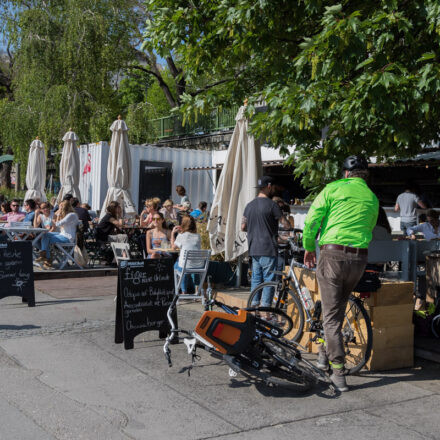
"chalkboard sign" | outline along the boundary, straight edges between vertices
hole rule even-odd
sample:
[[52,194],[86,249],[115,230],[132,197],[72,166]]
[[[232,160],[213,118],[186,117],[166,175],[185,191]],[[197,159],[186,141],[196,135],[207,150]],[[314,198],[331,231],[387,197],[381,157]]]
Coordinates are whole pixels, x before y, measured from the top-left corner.
[[30,307],[35,306],[35,298],[32,255],[32,245],[30,241],[12,241],[10,242],[0,243],[0,299],[11,296],[17,296],[22,297],[23,302],[27,302]]
[[133,340],[138,334],[152,330],[159,330],[159,337],[165,338],[170,328],[167,316],[167,312],[174,295],[173,260],[168,258],[158,259],[120,261],[118,273],[118,287],[116,313],[115,342],[120,343],[124,342],[125,349],[130,349],[134,347]]

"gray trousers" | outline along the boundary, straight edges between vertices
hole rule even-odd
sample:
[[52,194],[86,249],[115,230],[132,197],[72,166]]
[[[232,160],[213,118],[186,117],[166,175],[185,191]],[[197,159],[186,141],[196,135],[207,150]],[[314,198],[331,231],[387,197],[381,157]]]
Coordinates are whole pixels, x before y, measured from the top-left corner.
[[358,255],[354,253],[349,253],[343,250],[331,250],[323,249],[320,253],[316,273],[321,296],[323,315],[323,323],[326,345],[326,351],[329,361],[335,364],[343,364],[345,355],[341,330],[349,296],[353,289],[357,284],[364,272],[367,261],[367,255]]

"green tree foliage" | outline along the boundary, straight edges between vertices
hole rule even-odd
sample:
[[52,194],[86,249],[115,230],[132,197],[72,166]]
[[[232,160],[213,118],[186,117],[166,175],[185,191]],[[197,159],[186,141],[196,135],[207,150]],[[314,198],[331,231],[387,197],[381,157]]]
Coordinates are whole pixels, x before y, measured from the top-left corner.
[[0,128],[3,145],[11,145],[16,156],[22,163],[26,163],[28,147],[32,139],[38,134],[47,147],[60,147],[63,134],[70,128],[74,129],[83,141],[109,139],[109,125],[123,109],[116,88],[122,68],[133,58],[132,43],[134,32],[131,17],[133,3],[128,0],[61,0],[53,2],[38,0],[16,0],[2,3],[5,8],[4,13],[3,30],[9,39],[14,55],[12,70],[12,82],[13,98],[0,104]]
[[[276,0],[147,0],[146,5],[154,19],[147,21],[145,36],[147,44],[164,57],[171,50],[182,68],[188,91],[202,77],[219,79],[216,84],[208,84],[196,93],[184,92],[180,109],[190,118],[215,106],[236,104],[249,97],[248,110],[255,134],[269,141],[286,153],[288,145],[296,145],[295,163],[297,173],[303,175],[303,183],[316,188],[338,175],[340,159],[349,154],[359,153],[384,159],[397,156],[409,156],[420,151],[421,146],[439,141],[440,101],[440,4],[437,0],[399,1],[395,0],[367,1]],[[267,111],[254,113],[257,103],[263,101],[267,106]]]

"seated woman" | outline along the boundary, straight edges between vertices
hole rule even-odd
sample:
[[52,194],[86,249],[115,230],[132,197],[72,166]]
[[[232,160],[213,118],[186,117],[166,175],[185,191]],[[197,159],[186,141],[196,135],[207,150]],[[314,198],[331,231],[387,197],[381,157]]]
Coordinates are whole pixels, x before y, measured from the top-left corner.
[[97,241],[106,242],[115,242],[124,243],[128,242],[128,237],[126,234],[118,233],[120,230],[119,228],[123,226],[122,213],[122,209],[120,205],[117,201],[113,201],[106,207],[106,213],[96,226],[96,237]]
[[146,235],[146,242],[147,258],[152,258],[152,259],[164,257],[170,257],[172,256],[168,253],[161,251],[161,249],[165,249],[170,247],[169,243],[171,236],[171,231],[163,228],[164,223],[164,219],[163,214],[159,212],[153,215],[153,222],[154,228],[149,230]]
[[174,207],[174,203],[171,199],[167,199],[163,204],[163,206],[160,210],[159,212],[163,214],[164,218],[166,221],[177,222],[177,211]]
[[[188,216],[184,216],[180,226],[176,226],[173,230],[171,238],[172,249],[180,249],[180,253],[179,258],[174,266],[177,271],[182,272],[185,262],[185,250],[201,250],[201,238],[197,231],[196,223],[193,217]],[[188,274],[182,279],[181,286],[181,290],[184,295],[188,292],[188,287],[194,288],[193,281],[196,285],[198,281],[195,274],[191,274],[191,278]],[[175,239],[174,237],[175,232],[180,232]],[[188,265],[187,268],[193,268],[193,266]]]
[[158,211],[158,203],[152,199],[149,199],[145,201],[145,208],[142,212],[140,216],[140,226],[145,228],[149,228],[153,226],[152,219],[154,214],[155,215]]
[[33,226],[38,229],[39,227],[47,229],[50,232],[54,232],[56,228],[53,223],[54,214],[52,211],[52,206],[47,202],[42,202],[39,208],[36,209],[34,219]]
[[43,235],[41,241],[41,250],[39,258],[35,261],[43,262],[43,268],[47,269],[52,267],[50,256],[50,245],[53,243],[75,243],[76,239],[76,230],[79,220],[69,201],[63,201],[60,205],[58,212],[58,221],[52,220],[52,225],[59,227],[61,231],[59,233],[53,232],[48,232]]
[[425,240],[429,240],[440,239],[440,230],[439,215],[438,211],[434,210],[435,209],[431,209],[426,213],[427,221],[418,225],[409,227],[407,230],[408,233],[411,237],[411,239],[416,239],[415,233],[419,232],[423,233]]

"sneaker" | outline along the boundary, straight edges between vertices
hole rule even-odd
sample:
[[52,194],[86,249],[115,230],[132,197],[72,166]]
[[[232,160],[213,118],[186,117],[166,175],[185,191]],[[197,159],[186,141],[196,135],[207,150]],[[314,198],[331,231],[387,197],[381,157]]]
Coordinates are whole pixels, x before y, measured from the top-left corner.
[[346,376],[344,374],[344,370],[333,370],[333,372],[330,377],[331,382],[332,382],[336,389],[340,392],[345,392],[349,390],[346,380]]
[[326,352],[323,350],[319,350],[318,355],[316,366],[320,369],[324,371],[327,371],[329,368],[329,361]]

